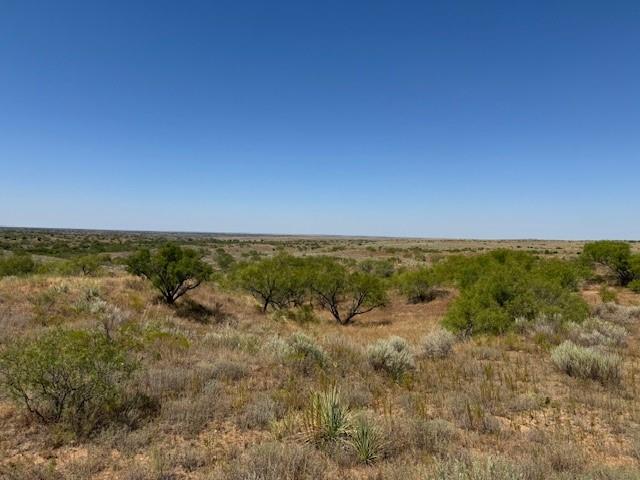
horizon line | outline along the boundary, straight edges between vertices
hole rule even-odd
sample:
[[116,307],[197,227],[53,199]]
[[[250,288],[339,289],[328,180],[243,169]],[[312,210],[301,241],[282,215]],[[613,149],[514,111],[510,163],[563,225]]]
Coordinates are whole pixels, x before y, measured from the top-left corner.
[[[160,235],[165,234],[182,235],[204,235],[234,237],[299,237],[318,238],[316,237],[355,239],[391,239],[414,240],[447,241],[532,241],[584,242],[598,241],[594,239],[541,238],[504,237],[500,238],[460,237],[446,237],[408,236],[352,234],[302,233],[228,232],[221,231],[175,230],[149,230],[145,229],[139,230],[132,229],[104,228],[23,226],[0,225],[0,230],[19,230],[52,231],[86,232],[107,233],[151,234]],[[618,240],[632,243],[640,242],[640,239],[618,239],[604,238],[600,240]]]

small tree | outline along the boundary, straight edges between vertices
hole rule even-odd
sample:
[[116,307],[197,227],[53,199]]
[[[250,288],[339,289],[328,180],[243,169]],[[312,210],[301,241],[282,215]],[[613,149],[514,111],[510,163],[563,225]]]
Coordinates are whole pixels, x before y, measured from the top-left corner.
[[301,305],[304,301],[306,294],[305,266],[302,260],[286,255],[278,255],[278,256],[248,263],[243,265],[236,270],[233,281],[237,287],[249,293],[260,302],[262,312],[265,313],[269,307],[278,309]]
[[327,258],[318,258],[311,261],[310,282],[310,287],[320,304],[331,313],[337,322],[343,325],[351,323],[356,316],[369,312],[386,304],[386,293],[384,283],[376,276],[362,272],[349,272],[345,267],[334,260]]
[[196,288],[212,274],[212,268],[202,260],[201,256],[195,250],[188,248],[183,248],[176,244],[170,242],[165,244],[152,254],[148,249],[143,249],[132,255],[127,262],[129,272],[147,279],[159,290],[165,302],[172,305],[176,300],[187,292]]
[[589,243],[584,246],[583,253],[584,258],[588,261],[606,266],[613,271],[616,276],[618,284],[625,287],[634,277],[631,264],[630,244],[620,241],[610,241],[606,240]]

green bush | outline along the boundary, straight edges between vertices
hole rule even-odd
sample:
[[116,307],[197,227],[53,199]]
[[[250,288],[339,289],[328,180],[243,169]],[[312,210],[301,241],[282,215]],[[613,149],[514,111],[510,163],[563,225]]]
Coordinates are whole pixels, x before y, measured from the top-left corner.
[[129,359],[123,347],[112,341],[104,333],[73,330],[53,330],[34,340],[17,341],[0,353],[0,385],[14,401],[43,423],[58,423],[80,436],[87,435],[108,422],[136,416],[131,410],[151,406],[142,396],[130,397],[127,393],[128,383],[137,365]]
[[0,257],[0,277],[5,276],[16,276],[27,275],[35,272],[37,266],[30,255],[17,254],[19,255],[12,255],[4,257]]
[[374,275],[381,278],[390,278],[394,273],[395,269],[394,262],[389,259],[381,260],[377,260],[369,259],[364,261],[359,264],[359,269],[364,272]]
[[581,322],[589,313],[588,307],[582,298],[574,292],[581,277],[580,269],[572,262],[561,263],[557,260],[547,261],[525,253],[500,250],[474,257],[458,258],[443,262],[437,267],[439,276],[453,282],[461,291],[460,295],[453,303],[442,324],[449,329],[469,334],[480,333],[501,334],[513,328],[516,319],[531,320],[543,316],[560,319],[564,322]]
[[82,275],[87,276],[96,275],[99,271],[102,264],[103,260],[100,256],[96,255],[83,255],[72,260],[72,263],[75,267]]
[[231,269],[235,263],[234,257],[228,253],[221,247],[216,249],[214,257],[215,261],[219,268],[223,271],[227,271]]
[[578,378],[596,380],[604,384],[618,384],[621,379],[621,374],[622,360],[618,355],[601,352],[592,348],[578,346],[570,341],[565,341],[552,351],[552,359],[555,365],[561,370],[570,376]]
[[159,290],[166,303],[172,304],[181,296],[190,290],[197,288],[202,282],[208,279],[212,272],[211,267],[202,260],[200,255],[195,250],[188,248],[183,248],[174,243],[168,242],[162,246],[153,254],[147,249],[142,249],[128,258],[127,265],[130,273],[143,277],[149,280],[155,288]]
[[436,282],[433,271],[427,268],[423,268],[415,270],[408,270],[397,275],[395,279],[395,284],[401,294],[406,297],[410,303],[418,303],[429,302],[433,300],[437,297],[437,293]]
[[635,293],[640,293],[640,278],[637,279],[632,281],[628,284],[629,289],[630,289]]
[[634,279],[636,279],[640,280],[640,253],[638,253],[630,256],[629,262],[630,268],[634,277]]

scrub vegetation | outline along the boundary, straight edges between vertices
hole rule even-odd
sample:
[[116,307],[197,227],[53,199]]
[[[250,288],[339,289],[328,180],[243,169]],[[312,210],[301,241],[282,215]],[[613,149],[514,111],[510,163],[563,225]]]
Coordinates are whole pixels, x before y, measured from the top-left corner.
[[485,241],[132,233],[55,230],[0,229],[0,479],[262,479],[523,479],[636,479],[640,470],[640,244],[635,242]]

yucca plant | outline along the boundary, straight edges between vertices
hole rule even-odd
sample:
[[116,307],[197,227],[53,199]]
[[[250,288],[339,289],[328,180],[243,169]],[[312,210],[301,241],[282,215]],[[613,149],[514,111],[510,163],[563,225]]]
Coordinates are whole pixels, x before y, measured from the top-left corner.
[[315,393],[311,400],[310,406],[304,416],[304,426],[308,436],[309,441],[316,443],[321,443],[332,442],[347,436],[349,428],[349,424],[350,414],[348,408],[342,403],[339,390],[335,386],[325,392]]
[[370,419],[362,415],[357,417],[349,433],[349,438],[348,442],[354,450],[359,461],[368,465],[373,463],[382,456],[385,445],[383,431]]

